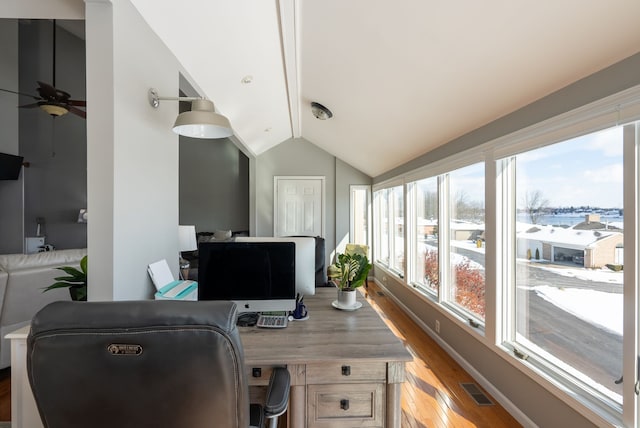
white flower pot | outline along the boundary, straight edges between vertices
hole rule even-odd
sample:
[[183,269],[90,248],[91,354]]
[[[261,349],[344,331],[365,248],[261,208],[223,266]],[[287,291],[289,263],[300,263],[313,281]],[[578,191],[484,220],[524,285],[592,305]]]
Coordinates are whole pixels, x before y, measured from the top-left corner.
[[338,289],[338,305],[345,307],[351,307],[355,306],[356,302],[356,290],[342,290]]

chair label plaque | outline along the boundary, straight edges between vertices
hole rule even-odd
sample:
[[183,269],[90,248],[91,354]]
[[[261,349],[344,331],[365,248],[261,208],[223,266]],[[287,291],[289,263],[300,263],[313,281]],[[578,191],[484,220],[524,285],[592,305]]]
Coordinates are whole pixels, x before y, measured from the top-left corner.
[[135,344],[110,344],[107,348],[108,352],[114,355],[124,355],[137,356],[142,354],[143,348],[141,345]]

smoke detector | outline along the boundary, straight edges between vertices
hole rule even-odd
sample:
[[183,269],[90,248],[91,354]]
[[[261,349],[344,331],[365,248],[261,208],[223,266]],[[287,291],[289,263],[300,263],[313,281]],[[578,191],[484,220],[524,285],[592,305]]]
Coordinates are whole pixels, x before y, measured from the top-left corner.
[[325,120],[330,119],[333,115],[331,111],[326,107],[319,103],[315,102],[311,102],[311,109],[313,114],[317,119],[321,120]]

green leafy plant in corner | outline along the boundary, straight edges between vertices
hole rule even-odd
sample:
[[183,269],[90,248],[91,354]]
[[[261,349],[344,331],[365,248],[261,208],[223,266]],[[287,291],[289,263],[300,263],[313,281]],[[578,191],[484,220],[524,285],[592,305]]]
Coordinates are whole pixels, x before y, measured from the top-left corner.
[[72,300],[77,301],[87,301],[87,256],[84,256],[80,262],[80,269],[70,266],[58,267],[57,269],[65,272],[69,276],[62,276],[54,278],[56,282],[48,287],[44,288],[43,292],[59,288],[68,288]]
[[343,291],[354,290],[365,283],[368,273],[372,266],[365,255],[359,254],[338,254],[335,265],[339,270],[340,274],[338,287]]

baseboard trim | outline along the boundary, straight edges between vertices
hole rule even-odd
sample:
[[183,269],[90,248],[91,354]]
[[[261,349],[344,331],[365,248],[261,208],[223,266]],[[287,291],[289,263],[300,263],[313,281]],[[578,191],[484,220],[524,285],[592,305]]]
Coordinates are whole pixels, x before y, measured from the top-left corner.
[[502,407],[506,410],[521,424],[527,428],[538,428],[537,425],[499,390],[490,382],[453,348],[438,335],[397,298],[392,292],[376,279],[374,279],[377,286],[385,291],[387,296],[391,298],[398,306],[402,308],[407,315],[415,322],[435,341],[466,371],[485,389],[494,397]]

